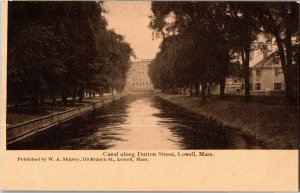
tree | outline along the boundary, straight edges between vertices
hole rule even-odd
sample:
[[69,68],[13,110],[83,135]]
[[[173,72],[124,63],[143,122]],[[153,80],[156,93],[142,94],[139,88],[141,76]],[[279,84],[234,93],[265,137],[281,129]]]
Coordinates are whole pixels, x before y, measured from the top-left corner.
[[[284,74],[286,95],[287,101],[291,104],[295,103],[295,98],[298,94],[294,92],[294,88],[298,83],[299,76],[297,68],[299,64],[299,60],[296,59],[299,58],[299,50],[296,48],[299,48],[299,5],[295,2],[280,2],[276,3],[266,3],[260,9],[263,15],[264,29],[265,32],[270,32],[274,36],[275,36],[280,58],[282,67]],[[295,38],[295,42],[292,41],[292,38]]]
[[244,72],[243,75],[245,86],[245,100],[246,102],[250,101],[250,90],[249,71],[249,67],[250,57],[249,56],[252,42],[256,39],[261,26],[259,20],[260,16],[259,9],[260,4],[253,2],[239,2],[237,3],[233,2],[228,4],[227,13],[225,14],[229,16],[228,30],[230,30],[230,34],[232,42],[231,46],[233,50],[237,50],[241,53],[242,59],[242,63]]
[[[186,65],[186,71],[181,70],[181,74],[186,73],[188,77],[185,82],[189,83],[191,88],[195,85],[195,93],[198,93],[199,84],[201,84],[202,90],[201,92],[203,100],[206,100],[207,93],[206,92],[207,84],[209,89],[212,83],[216,82],[221,84],[221,98],[224,98],[225,80],[229,63],[229,36],[226,34],[227,26],[224,27],[224,23],[220,23],[220,18],[223,21],[227,19],[225,12],[227,8],[227,4],[222,3],[194,2],[152,2],[152,9],[153,14],[150,26],[154,31],[155,36],[160,36],[164,38],[164,40],[169,37],[176,36],[181,39],[186,43],[180,43],[181,45],[185,45],[185,48],[178,52],[175,57],[170,57],[169,60],[176,58],[175,61],[180,61],[178,65]],[[181,56],[181,61],[177,58]]]
[[99,44],[98,56],[105,57],[104,63],[106,65],[104,73],[105,72],[107,87],[113,92],[114,88],[115,89],[120,92],[124,88],[126,81],[126,75],[128,70],[130,66],[129,62],[131,56],[135,57],[134,56],[133,50],[127,42],[125,42],[123,36],[116,33],[112,30],[107,31],[103,31],[101,34],[100,32],[97,41],[98,46]]
[[[103,11],[101,2],[9,2],[8,49],[8,101],[14,101],[16,105],[24,100],[27,101],[30,96],[32,102],[36,107],[39,102],[43,102],[45,96],[52,96],[54,104],[55,103],[57,94],[60,93],[63,102],[67,103],[67,97],[73,96],[73,103],[78,95],[81,102],[85,91],[85,90],[102,91],[107,87],[113,86],[122,91],[129,66],[128,64],[132,51],[129,44],[124,41],[123,37],[107,29],[107,23],[105,19],[101,14]],[[112,81],[108,82],[108,75],[111,77]]]
[[39,97],[42,100],[48,89],[53,90],[56,83],[56,77],[59,77],[64,70],[62,63],[57,58],[63,47],[59,47],[58,44],[63,38],[53,33],[51,27],[47,27],[34,25],[25,26],[20,32],[19,38],[15,38],[19,40],[14,42],[10,46],[8,57],[8,95],[13,97],[16,105],[22,101],[23,96],[30,96],[32,103],[37,106]]

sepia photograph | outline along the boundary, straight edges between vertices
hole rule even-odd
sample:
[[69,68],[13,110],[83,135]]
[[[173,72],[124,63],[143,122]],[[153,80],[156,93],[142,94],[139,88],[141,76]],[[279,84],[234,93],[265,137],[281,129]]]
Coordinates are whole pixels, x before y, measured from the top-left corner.
[[212,1],[71,1],[8,1],[7,47],[6,147],[11,153],[15,150],[245,150],[249,149],[266,150],[297,150],[299,141],[299,3],[291,1],[282,2]]

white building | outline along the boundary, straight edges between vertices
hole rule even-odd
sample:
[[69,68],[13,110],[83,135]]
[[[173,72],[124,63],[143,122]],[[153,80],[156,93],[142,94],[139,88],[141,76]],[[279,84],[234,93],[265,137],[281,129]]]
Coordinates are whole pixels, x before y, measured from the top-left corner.
[[[275,39],[271,37],[267,39],[263,34],[258,36],[258,40],[253,42],[250,54],[249,70],[250,90],[251,94],[268,94],[273,92],[277,92],[285,90],[284,75],[282,70],[281,63],[278,53],[278,50]],[[227,78],[226,80],[225,93],[230,94],[243,94],[245,86],[244,85],[244,80],[240,80],[237,78]],[[236,61],[240,61],[240,64],[242,59],[240,54],[235,54],[232,59],[232,62]],[[213,88],[212,93],[218,93],[219,86]]]

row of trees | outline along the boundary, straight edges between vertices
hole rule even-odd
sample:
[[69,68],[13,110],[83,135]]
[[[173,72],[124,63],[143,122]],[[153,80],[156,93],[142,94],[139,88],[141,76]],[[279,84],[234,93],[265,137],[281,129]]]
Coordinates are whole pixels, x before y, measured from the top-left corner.
[[[160,47],[160,51],[150,66],[149,74],[156,88],[174,90],[185,87],[195,88],[196,95],[199,95],[199,85],[201,85],[201,95],[204,101],[209,94],[211,85],[215,83],[220,85],[220,97],[224,99],[225,81],[226,77],[233,76],[239,76],[245,80],[245,97],[246,101],[250,101],[249,67],[251,44],[257,37],[258,33],[262,32],[268,34],[272,34],[276,39],[277,44],[285,79],[286,89],[286,95],[289,102],[293,103],[297,95],[294,91],[294,87],[298,85],[298,59],[297,44],[292,44],[292,37],[299,37],[298,25],[299,21],[299,7],[297,3],[293,2],[260,3],[256,2],[153,2],[151,7],[153,14],[151,17],[150,27],[154,30],[155,37],[162,37],[163,41]],[[238,52],[242,57],[242,66],[230,63],[231,54]]]
[[36,106],[44,101],[45,97],[52,97],[54,104],[59,96],[66,103],[68,97],[72,97],[75,102],[76,96],[81,101],[85,91],[104,93],[110,90],[122,90],[125,84],[126,74],[129,68],[129,60],[133,53],[132,49],[122,36],[117,34],[113,31],[107,29],[107,23],[103,15],[102,2],[58,2],[9,2],[8,21],[8,68],[7,80],[8,102],[14,102],[16,106],[21,102],[30,100]]

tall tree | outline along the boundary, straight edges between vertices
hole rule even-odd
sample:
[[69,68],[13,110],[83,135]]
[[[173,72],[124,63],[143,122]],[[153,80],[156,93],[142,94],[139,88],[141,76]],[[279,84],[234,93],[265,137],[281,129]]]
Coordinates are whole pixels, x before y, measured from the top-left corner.
[[227,14],[230,18],[228,23],[229,27],[228,29],[231,30],[230,34],[232,42],[232,49],[239,50],[240,54],[241,52],[244,73],[245,93],[245,100],[246,102],[250,101],[250,79],[249,81],[250,73],[249,69],[250,55],[252,41],[256,39],[261,26],[259,22],[260,14],[257,10],[258,10],[259,4],[255,2],[232,2],[228,4]]
[[[127,71],[129,67],[128,63],[132,51],[128,43],[124,41],[123,37],[107,29],[107,23],[105,19],[101,14],[103,11],[101,2],[9,2],[8,47],[8,101],[13,100],[16,104],[31,97],[34,104],[37,106],[38,102],[43,101],[44,95],[51,95],[54,103],[56,100],[56,96],[59,92],[63,101],[67,103],[67,97],[72,96],[74,101],[78,95],[81,102],[85,90],[100,90],[115,83],[107,81],[107,72],[117,72],[110,77],[116,79],[118,89],[121,90],[124,84]],[[101,37],[104,41],[100,41]]]
[[191,87],[195,84],[196,92],[201,83],[202,91],[202,98],[206,100],[206,87],[214,82],[217,82],[221,84],[221,98],[224,98],[225,80],[229,63],[229,48],[230,36],[224,32],[229,32],[229,27],[219,21],[227,22],[228,18],[227,14],[228,4],[216,2],[217,3],[207,2],[152,2],[152,8],[153,14],[150,26],[153,29],[156,36],[161,36],[165,39],[170,36],[178,36],[188,42],[187,47],[183,50],[189,50],[186,52],[182,51],[178,52],[182,55],[184,53],[188,56],[186,62],[181,64],[186,64],[190,69],[188,75],[190,79],[189,83]]
[[264,6],[260,7],[260,10],[264,16],[263,18],[264,26],[264,31],[272,34],[276,39],[278,49],[282,67],[284,74],[285,83],[286,97],[289,103],[294,103],[298,93],[294,93],[295,88],[297,84],[299,75],[297,69],[299,62],[297,59],[299,56],[299,5],[295,2],[279,2],[277,3],[265,3]]

